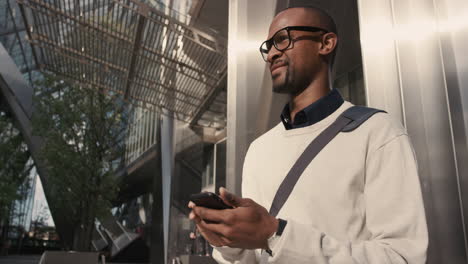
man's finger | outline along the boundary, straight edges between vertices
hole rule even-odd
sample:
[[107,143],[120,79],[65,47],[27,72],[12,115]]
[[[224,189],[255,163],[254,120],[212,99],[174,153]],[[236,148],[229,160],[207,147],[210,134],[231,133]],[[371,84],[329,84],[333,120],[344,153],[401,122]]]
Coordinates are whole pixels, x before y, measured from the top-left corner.
[[228,231],[228,227],[222,224],[216,223],[208,223],[205,221],[201,221],[201,222],[197,224],[197,227],[205,232],[207,231],[215,234],[221,238],[223,238],[230,239],[225,235],[229,234]]
[[192,210],[196,215],[202,219],[207,221],[221,223],[219,222],[225,223],[228,217],[227,214],[230,213],[225,210],[220,210],[210,209],[205,207],[195,206]]
[[243,202],[244,199],[229,192],[224,187],[220,187],[219,192],[221,197],[225,203],[231,206],[236,207],[242,206]]
[[195,211],[191,211],[189,215],[189,219],[194,221],[195,223],[199,223],[201,220],[201,218],[197,215],[193,212]]
[[[196,225],[197,229],[199,232],[211,245],[216,246],[223,246],[228,245],[227,241],[231,241],[225,237],[217,232],[210,229],[213,229],[211,225],[215,225],[215,224],[211,224],[204,222],[206,221],[202,221]],[[213,228],[216,229],[218,228]]]

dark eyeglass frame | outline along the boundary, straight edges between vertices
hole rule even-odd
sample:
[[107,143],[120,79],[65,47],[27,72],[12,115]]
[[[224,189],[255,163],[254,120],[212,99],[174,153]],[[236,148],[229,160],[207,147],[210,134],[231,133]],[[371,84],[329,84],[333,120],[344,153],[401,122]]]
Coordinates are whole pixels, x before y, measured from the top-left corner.
[[[265,62],[268,62],[268,54],[273,46],[279,51],[283,51],[288,49],[291,45],[292,42],[293,44],[293,39],[291,39],[290,31],[293,30],[299,31],[314,32],[320,32],[320,31],[324,32],[324,34],[331,32],[327,30],[322,28],[309,26],[289,26],[281,29],[276,32],[275,33],[271,38],[265,41],[261,44],[259,49],[262,57]],[[280,32],[284,30],[286,29],[289,42],[287,46],[284,48],[280,49],[277,44],[274,40],[275,36]],[[267,48],[269,44],[269,49],[262,49],[262,48],[265,45]]]

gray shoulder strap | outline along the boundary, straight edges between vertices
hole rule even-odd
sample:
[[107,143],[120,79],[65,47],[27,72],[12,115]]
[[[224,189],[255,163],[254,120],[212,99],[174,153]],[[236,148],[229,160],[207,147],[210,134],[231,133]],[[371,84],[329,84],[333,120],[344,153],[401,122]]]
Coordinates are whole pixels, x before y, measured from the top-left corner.
[[341,131],[344,132],[349,132],[354,130],[357,128],[372,116],[377,113],[380,112],[386,112],[382,110],[367,107],[363,106],[353,106],[342,113],[342,116],[344,116],[352,120],[354,120],[353,121],[344,127]]
[[353,106],[341,114],[334,123],[333,123],[318,135],[306,148],[299,158],[298,158],[293,166],[284,179],[276,193],[270,209],[270,214],[276,217],[282,207],[288,198],[297,182],[305,169],[321,150],[340,132],[349,132],[354,130],[376,113],[384,111],[371,108],[359,106]]

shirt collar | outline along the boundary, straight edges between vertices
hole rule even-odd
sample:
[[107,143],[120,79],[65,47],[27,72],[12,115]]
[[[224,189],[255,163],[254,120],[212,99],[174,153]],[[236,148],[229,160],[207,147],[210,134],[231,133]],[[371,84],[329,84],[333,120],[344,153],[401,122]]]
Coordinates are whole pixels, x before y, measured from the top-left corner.
[[281,120],[286,130],[304,127],[312,125],[322,120],[334,112],[343,104],[344,100],[341,95],[337,89],[333,89],[330,93],[316,101],[300,111],[296,114],[295,119],[293,123],[291,121],[290,114],[289,103],[285,105],[281,114]]

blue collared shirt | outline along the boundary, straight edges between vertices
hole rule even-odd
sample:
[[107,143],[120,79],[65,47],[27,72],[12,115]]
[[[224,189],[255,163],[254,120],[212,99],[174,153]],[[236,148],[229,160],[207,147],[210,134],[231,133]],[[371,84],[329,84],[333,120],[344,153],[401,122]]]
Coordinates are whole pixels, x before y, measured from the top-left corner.
[[281,120],[286,130],[304,127],[314,124],[322,120],[334,112],[343,104],[344,100],[341,95],[337,89],[333,89],[330,93],[311,104],[297,113],[295,116],[294,122],[291,122],[289,103],[285,105],[281,114]]

